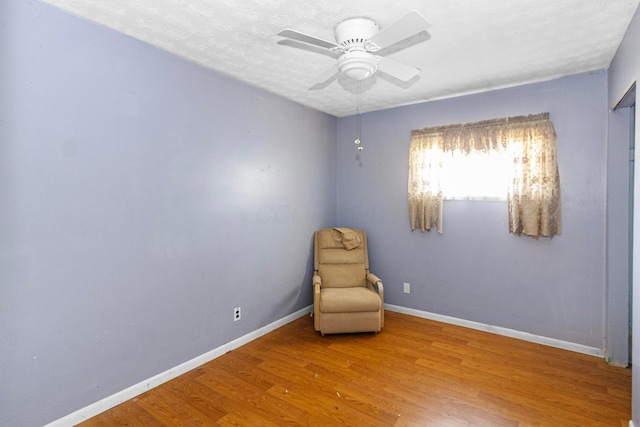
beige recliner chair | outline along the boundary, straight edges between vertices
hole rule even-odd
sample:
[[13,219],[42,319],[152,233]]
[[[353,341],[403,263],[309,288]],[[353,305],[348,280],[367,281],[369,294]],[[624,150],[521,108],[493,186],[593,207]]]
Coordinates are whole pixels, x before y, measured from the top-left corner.
[[314,296],[314,328],[323,334],[362,332],[379,332],[384,324],[384,296],[383,285],[380,279],[369,271],[369,264],[365,232],[356,229],[340,228],[332,228],[315,232],[314,243],[314,274],[313,278]]

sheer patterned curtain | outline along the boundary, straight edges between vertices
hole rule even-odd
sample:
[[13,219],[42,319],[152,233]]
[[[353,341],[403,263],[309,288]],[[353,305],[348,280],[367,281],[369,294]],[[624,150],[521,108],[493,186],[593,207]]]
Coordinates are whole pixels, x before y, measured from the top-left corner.
[[548,119],[548,113],[544,119],[512,124],[503,129],[502,135],[507,145],[509,156],[513,163],[512,175],[509,184],[508,196],[509,216],[509,231],[517,235],[524,234],[535,238],[544,237],[552,237],[561,232],[560,185],[557,161],[556,133],[552,123]]
[[442,233],[442,172],[446,165],[446,156],[471,156],[495,152],[505,153],[511,164],[507,198],[509,211],[509,232],[519,235],[524,234],[537,238],[541,236],[550,237],[560,233],[561,224],[560,205],[560,188],[557,161],[556,134],[547,112],[539,115],[522,116],[458,125],[442,126],[412,131],[409,158],[409,171],[408,194],[410,225],[412,230],[418,228],[425,232],[435,226],[438,232]]
[[413,132],[410,148],[409,175],[409,190],[408,194],[410,223],[411,230],[418,228],[422,231],[429,231],[435,226],[438,232],[442,234],[442,210],[443,196],[441,186],[441,180],[443,161],[445,154],[443,145],[444,139],[444,133],[434,128],[432,132],[419,133]]

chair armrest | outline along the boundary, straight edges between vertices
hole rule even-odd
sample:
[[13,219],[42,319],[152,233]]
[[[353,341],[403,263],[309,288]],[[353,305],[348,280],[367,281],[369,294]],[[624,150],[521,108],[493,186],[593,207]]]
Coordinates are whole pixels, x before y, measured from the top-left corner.
[[369,273],[366,277],[368,284],[368,286],[378,293],[381,300],[382,306],[382,310],[381,327],[385,326],[384,325],[384,289],[383,284],[380,278],[375,275],[376,274]]
[[321,286],[319,283],[315,283],[314,286],[314,307],[315,309],[319,309],[320,295],[320,290]]
[[315,274],[313,276],[312,282],[314,287],[316,284],[316,283],[320,285],[320,286],[322,285],[322,281],[320,276]]
[[379,294],[383,300],[384,292],[383,284],[380,278],[375,275],[376,274],[369,273],[366,277],[370,287]]
[[319,332],[320,328],[320,296],[321,280],[319,276],[314,275],[313,279],[314,297],[314,306],[313,310],[314,324],[314,329]]
[[373,284],[378,283],[376,282],[381,282],[381,279],[374,274],[372,273],[368,273],[366,279]]

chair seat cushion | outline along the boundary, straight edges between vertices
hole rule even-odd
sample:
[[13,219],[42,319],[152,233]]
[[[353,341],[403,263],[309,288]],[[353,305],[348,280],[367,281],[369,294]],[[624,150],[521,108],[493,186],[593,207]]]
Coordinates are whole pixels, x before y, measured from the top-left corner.
[[323,288],[320,293],[320,312],[342,313],[353,312],[378,312],[381,308],[381,300],[378,294],[369,288],[363,287],[353,287],[349,288]]

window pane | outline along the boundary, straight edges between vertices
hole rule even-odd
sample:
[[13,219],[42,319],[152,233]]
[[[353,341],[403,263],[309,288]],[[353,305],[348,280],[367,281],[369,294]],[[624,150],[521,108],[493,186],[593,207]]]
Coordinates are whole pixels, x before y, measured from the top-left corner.
[[442,189],[444,198],[457,200],[472,199],[499,200],[506,200],[509,175],[508,164],[506,153],[493,151],[489,153],[481,152],[473,152],[468,155],[456,151],[445,158],[443,166]]

